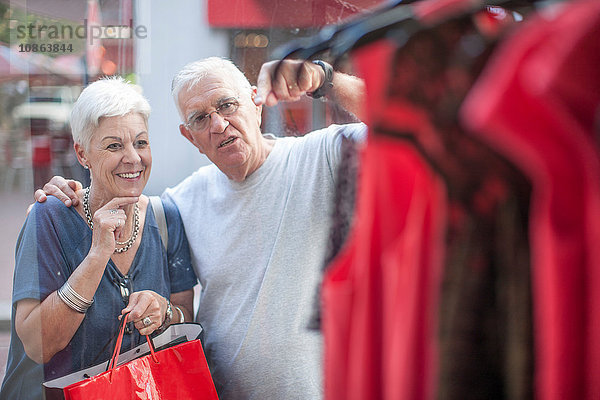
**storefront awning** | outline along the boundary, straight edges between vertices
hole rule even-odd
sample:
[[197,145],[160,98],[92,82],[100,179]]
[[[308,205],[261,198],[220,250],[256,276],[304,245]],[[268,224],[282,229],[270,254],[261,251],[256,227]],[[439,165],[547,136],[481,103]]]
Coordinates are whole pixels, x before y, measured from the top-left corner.
[[296,27],[300,28],[315,27],[340,23],[352,15],[364,12],[384,2],[384,0],[233,0],[229,1],[217,0],[208,0],[208,18],[210,27],[225,28],[244,28],[248,29],[283,28]]

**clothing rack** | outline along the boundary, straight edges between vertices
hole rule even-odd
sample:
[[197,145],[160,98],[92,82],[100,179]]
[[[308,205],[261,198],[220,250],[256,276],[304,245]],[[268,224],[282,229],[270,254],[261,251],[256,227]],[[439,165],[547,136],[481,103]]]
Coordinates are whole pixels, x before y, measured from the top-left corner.
[[[540,17],[538,11],[553,5],[545,1],[498,1],[424,0],[420,2],[387,4],[369,14],[282,47],[273,54],[274,59],[294,58],[308,60],[318,56],[335,64],[350,54],[358,71],[374,74],[366,79],[370,131],[366,147],[361,155],[355,222],[343,248],[324,273],[322,292],[326,400],[363,398],[394,399],[466,398],[567,400],[596,399],[600,391],[600,290],[600,253],[594,244],[600,231],[600,151],[595,137],[600,99],[600,82],[596,71],[600,70],[600,5],[592,0],[564,1],[555,13]],[[476,80],[464,84],[468,92],[443,98],[452,102],[454,114],[445,115],[422,71],[433,64],[421,65],[404,50],[417,40],[444,37],[436,28],[473,20],[482,12],[493,11],[494,6],[526,16],[523,21],[508,25],[483,38],[492,55],[472,60],[485,62],[481,75],[466,64],[443,64],[440,72]],[[404,70],[392,70],[395,62],[415,61],[410,80],[393,82]],[[420,186],[401,187],[400,182],[419,182]],[[442,96],[456,90],[442,85]],[[463,328],[472,336],[460,336]]]

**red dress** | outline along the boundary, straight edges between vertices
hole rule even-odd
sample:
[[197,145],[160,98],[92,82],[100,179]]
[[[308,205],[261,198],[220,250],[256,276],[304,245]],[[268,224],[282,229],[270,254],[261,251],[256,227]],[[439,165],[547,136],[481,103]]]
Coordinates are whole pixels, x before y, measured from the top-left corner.
[[600,1],[587,0],[562,4],[554,15],[548,14],[533,20],[503,45],[468,98],[462,113],[463,121],[481,138],[519,165],[530,177],[533,187],[530,229],[534,302],[535,374],[536,399],[600,399],[600,245],[600,163],[598,143],[600,107]]

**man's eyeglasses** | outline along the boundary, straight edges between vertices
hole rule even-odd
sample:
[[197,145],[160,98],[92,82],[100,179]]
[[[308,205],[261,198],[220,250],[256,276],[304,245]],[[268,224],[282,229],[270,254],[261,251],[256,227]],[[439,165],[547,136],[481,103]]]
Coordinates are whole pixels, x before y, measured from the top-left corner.
[[196,132],[201,132],[207,129],[209,126],[212,114],[217,113],[223,117],[229,116],[233,114],[237,111],[239,107],[239,101],[235,98],[228,98],[223,101],[216,109],[208,113],[194,114],[190,119],[185,125],[189,129]]

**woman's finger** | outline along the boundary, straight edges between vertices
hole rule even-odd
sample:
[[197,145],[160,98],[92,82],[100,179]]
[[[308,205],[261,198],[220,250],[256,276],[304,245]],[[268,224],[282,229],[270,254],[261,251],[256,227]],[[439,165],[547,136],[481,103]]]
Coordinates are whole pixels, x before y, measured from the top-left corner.
[[[160,295],[152,291],[146,290],[148,291],[132,292],[128,306],[122,310],[122,313],[130,313],[130,320],[134,321],[134,326],[139,330],[142,335],[150,334],[151,333],[162,325],[164,313],[161,306]],[[165,302],[167,301],[163,298]]]
[[151,322],[147,325],[142,322],[138,322],[134,325],[141,335],[149,335],[159,328],[161,324],[160,324],[155,320],[157,319],[153,319],[149,321]]
[[150,314],[154,314],[159,315],[160,306],[159,303],[151,293],[151,291],[142,291],[138,292],[133,292],[130,296],[128,305],[122,310],[122,314],[130,311],[130,320],[138,322],[137,321]]
[[139,201],[139,197],[135,196],[130,196],[132,197],[116,197],[107,202],[104,206],[99,209],[119,209],[127,205],[136,203]]
[[121,207],[128,204],[135,204],[139,199],[139,197],[121,197],[117,198],[114,198],[95,212],[93,218],[95,226],[98,225],[107,228],[115,234],[115,238],[120,239],[123,233],[123,229],[125,225],[127,217],[126,213]]

